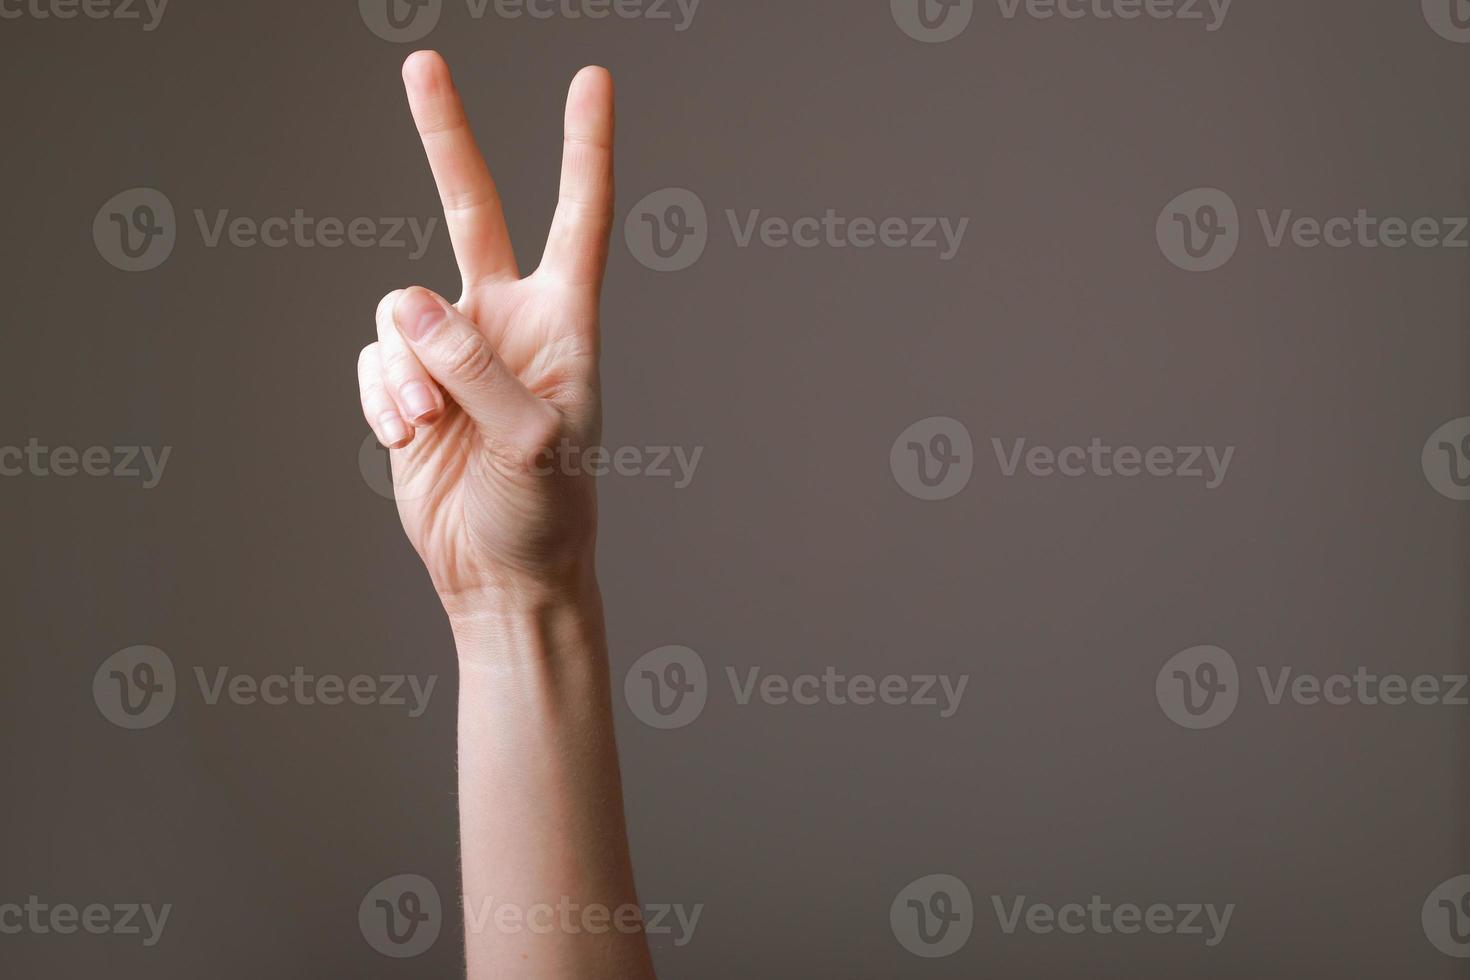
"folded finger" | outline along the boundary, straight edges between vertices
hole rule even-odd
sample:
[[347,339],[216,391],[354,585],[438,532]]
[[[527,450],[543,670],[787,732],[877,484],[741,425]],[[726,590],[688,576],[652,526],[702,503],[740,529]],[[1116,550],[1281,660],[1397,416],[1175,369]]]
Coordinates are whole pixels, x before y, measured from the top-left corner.
[[394,323],[422,364],[484,432],[496,434],[502,442],[516,442],[523,438],[533,441],[554,422],[556,410],[530,392],[500,358],[480,329],[441,297],[417,286],[398,293],[392,309]]
[[390,449],[396,449],[408,444],[413,439],[413,430],[401,416],[394,401],[383,385],[378,343],[367,345],[361,352],[358,361],[358,376],[362,409],[366,421],[382,445]]
[[416,427],[431,425],[443,412],[444,404],[442,392],[396,328],[393,317],[394,304],[401,289],[388,294],[377,306],[376,325],[383,384],[396,406],[401,417]]

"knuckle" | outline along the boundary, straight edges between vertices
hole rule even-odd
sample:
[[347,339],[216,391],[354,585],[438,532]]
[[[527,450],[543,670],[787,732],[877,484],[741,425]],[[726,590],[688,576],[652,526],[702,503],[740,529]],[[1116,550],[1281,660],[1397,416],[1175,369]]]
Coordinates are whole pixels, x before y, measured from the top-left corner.
[[383,373],[390,382],[400,383],[415,377],[420,373],[416,370],[417,362],[407,351],[385,347],[380,353],[383,369]]
[[498,472],[507,476],[550,476],[557,472],[555,465],[555,451],[563,436],[563,426],[560,413],[546,405],[544,410],[530,412],[494,434],[486,443],[489,464]]
[[463,139],[468,133],[467,121],[462,111],[455,105],[442,100],[425,106],[418,127],[421,138],[427,142],[434,143],[451,139]]
[[358,355],[357,364],[359,377],[365,380],[370,377],[378,362],[379,355],[378,344],[374,342],[365,346]]
[[464,331],[448,343],[444,349],[442,365],[449,376],[466,385],[476,385],[486,380],[492,368],[494,359],[484,338],[476,331]]
[[376,307],[375,313],[375,317],[380,323],[386,318],[390,318],[393,306],[397,297],[401,291],[396,289],[387,293],[381,298]]
[[537,410],[528,412],[525,419],[517,425],[511,437],[514,443],[523,454],[533,455],[554,447],[562,434],[563,427],[560,413],[548,403],[539,401]]
[[480,187],[446,189],[441,195],[441,202],[446,213],[459,214],[472,213],[488,207],[500,208],[499,196],[492,190]]
[[605,163],[613,148],[611,134],[603,130],[571,131],[564,134],[564,151],[587,153],[597,158],[599,163]]
[[365,411],[372,411],[378,409],[387,399],[386,391],[377,379],[366,379],[359,386],[360,401]]

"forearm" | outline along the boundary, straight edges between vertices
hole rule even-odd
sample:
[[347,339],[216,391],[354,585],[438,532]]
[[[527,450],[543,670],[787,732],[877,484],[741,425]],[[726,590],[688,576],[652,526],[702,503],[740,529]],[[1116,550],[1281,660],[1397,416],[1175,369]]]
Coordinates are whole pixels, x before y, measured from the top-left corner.
[[580,70],[567,93],[561,193],[536,275],[521,278],[498,194],[446,65],[437,54],[421,50],[405,60],[403,73],[409,104],[446,211],[445,222],[465,289],[457,303],[417,286],[392,291],[377,305],[376,338],[357,358],[363,416],[390,452],[399,517],[450,617],[461,662],[459,750],[463,889],[470,979],[647,980],[653,976],[633,885],[622,805],[600,600],[591,572],[596,529],[595,482],[590,473],[546,468],[538,462],[564,445],[596,446],[601,418],[597,369],[599,293],[613,220],[613,81],[603,68]]
[[460,658],[459,755],[460,814],[469,978],[555,978],[559,980],[644,980],[653,976],[641,923],[629,857],[610,701],[605,637],[597,588],[589,586],[575,595],[541,600],[495,601],[453,620]]

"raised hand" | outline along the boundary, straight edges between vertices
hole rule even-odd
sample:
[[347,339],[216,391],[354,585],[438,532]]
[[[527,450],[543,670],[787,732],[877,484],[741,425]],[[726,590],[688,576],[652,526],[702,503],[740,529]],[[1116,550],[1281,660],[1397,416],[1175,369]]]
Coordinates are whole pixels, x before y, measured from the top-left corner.
[[[449,613],[460,663],[458,767],[467,968],[471,980],[508,976],[568,980],[651,980],[653,972],[641,927],[623,817],[601,605],[595,580],[595,489],[590,476],[560,470],[562,442],[579,450],[594,445],[600,436],[598,305],[612,215],[613,94],[610,76],[600,68],[583,69],[572,83],[567,102],[560,196],[541,266],[523,279],[513,255],[499,197],[442,58],[419,51],[403,65],[409,101],[442,201],[463,284],[456,304],[416,286],[390,293],[377,307],[377,341],[362,352],[359,368],[363,414],[391,455],[399,514]],[[496,910],[509,906],[530,919],[569,902],[581,908],[631,911],[632,929],[501,930]]]
[[559,470],[559,445],[591,446],[600,438],[598,306],[613,211],[613,90],[610,75],[601,68],[584,68],[572,82],[567,101],[560,195],[540,267],[523,279],[516,262],[497,189],[471,131],[458,93],[440,55],[419,51],[408,58],[402,71],[410,105],[443,205],[448,229],[462,278],[462,295],[454,304],[417,285],[387,294],[377,308],[377,341],[363,349],[358,363],[365,419],[390,453],[400,517],[451,617],[473,614],[484,598],[582,589],[590,576],[596,519],[594,488],[589,477]]

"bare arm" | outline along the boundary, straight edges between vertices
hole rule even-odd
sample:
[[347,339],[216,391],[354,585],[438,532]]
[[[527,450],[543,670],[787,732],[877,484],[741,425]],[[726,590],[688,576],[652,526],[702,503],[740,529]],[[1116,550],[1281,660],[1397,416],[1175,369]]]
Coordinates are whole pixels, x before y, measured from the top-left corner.
[[440,193],[463,282],[463,296],[454,304],[418,286],[392,292],[378,305],[378,341],[364,350],[358,364],[365,418],[391,453],[400,515],[450,618],[461,665],[459,751],[462,851],[469,978],[643,979],[653,977],[630,866],[613,729],[601,604],[594,576],[595,486],[586,474],[559,470],[558,446],[595,446],[600,436],[598,301],[612,217],[613,94],[610,76],[598,68],[579,72],[568,95],[561,193],[541,266],[523,278],[511,249],[498,194],[443,61],[432,52],[418,52],[403,67],[409,103]]

